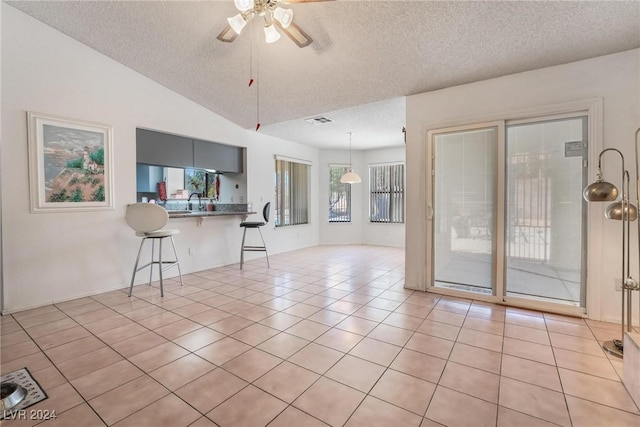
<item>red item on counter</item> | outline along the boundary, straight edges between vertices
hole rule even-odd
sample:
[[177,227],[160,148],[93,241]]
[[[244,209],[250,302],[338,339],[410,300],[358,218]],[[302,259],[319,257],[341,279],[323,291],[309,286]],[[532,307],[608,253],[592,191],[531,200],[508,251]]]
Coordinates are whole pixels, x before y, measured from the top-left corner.
[[162,181],[164,182],[158,182],[157,186],[158,186],[159,199],[162,201],[166,201],[167,199],[167,193],[166,186],[166,182]]

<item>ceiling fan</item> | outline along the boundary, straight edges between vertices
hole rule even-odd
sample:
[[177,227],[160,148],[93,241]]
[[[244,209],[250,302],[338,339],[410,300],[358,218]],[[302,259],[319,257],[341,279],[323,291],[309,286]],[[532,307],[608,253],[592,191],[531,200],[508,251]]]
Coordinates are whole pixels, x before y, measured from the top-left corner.
[[282,8],[279,4],[301,3],[327,1],[332,0],[234,0],[234,4],[240,13],[227,19],[228,23],[222,31],[217,37],[218,40],[225,42],[233,42],[241,32],[245,25],[255,17],[260,15],[264,20],[264,25],[265,39],[267,43],[272,43],[280,39],[280,34],[276,28],[277,27],[282,31],[296,44],[300,47],[305,47],[312,43],[311,37],[307,34],[297,25],[293,21],[293,10]]

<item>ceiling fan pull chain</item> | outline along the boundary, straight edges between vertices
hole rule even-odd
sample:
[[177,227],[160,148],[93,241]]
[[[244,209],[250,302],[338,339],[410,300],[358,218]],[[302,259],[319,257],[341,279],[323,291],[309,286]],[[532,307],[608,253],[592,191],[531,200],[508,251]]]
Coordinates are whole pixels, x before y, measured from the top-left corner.
[[256,132],[258,131],[261,125],[260,122],[260,83],[259,72],[260,60],[259,62],[260,55],[259,48],[259,44],[256,44],[256,105]]
[[250,30],[250,54],[249,58],[250,64],[249,69],[250,77],[248,86],[251,87],[254,81],[253,76],[253,51],[254,47],[253,26],[249,24]]

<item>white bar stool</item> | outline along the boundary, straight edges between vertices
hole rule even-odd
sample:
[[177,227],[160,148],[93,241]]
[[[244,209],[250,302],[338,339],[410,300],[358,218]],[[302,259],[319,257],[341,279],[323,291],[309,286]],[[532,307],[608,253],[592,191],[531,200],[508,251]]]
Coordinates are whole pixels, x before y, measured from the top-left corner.
[[[262,234],[260,228],[268,223],[269,219],[270,207],[270,202],[267,202],[263,208],[263,214],[264,222],[241,222],[240,227],[244,228],[241,249],[240,268],[241,270],[244,262],[244,251],[265,251],[268,268],[270,268],[267,250],[265,242]],[[249,245],[245,245],[246,232],[248,228],[254,228],[258,230],[263,244],[262,246]]]
[[[161,297],[164,297],[163,286],[163,271],[174,266],[178,268],[181,285],[184,287],[173,236],[173,235],[178,234],[180,230],[166,229],[162,229],[168,222],[169,216],[166,210],[161,206],[151,203],[136,203],[127,206],[126,215],[126,223],[135,231],[137,236],[142,238],[135,263],[128,295],[131,297],[136,273],[146,267],[150,267],[150,273],[149,286],[151,284],[153,265],[158,264]],[[152,243],[151,254],[151,261],[138,268],[142,248],[147,239],[151,239]],[[175,260],[163,261],[162,256],[162,243],[165,238],[169,238],[173,248]],[[155,240],[159,240],[158,260],[154,260]]]

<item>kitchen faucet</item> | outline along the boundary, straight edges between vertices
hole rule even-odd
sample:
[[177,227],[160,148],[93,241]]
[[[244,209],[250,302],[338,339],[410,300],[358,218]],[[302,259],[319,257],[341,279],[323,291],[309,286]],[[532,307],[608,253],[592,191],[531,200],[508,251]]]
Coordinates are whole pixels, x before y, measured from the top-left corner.
[[201,194],[196,192],[192,193],[191,193],[188,199],[188,210],[193,210],[193,207],[191,201],[192,196],[197,195],[198,197],[198,210],[201,210],[202,206],[201,199]]

